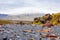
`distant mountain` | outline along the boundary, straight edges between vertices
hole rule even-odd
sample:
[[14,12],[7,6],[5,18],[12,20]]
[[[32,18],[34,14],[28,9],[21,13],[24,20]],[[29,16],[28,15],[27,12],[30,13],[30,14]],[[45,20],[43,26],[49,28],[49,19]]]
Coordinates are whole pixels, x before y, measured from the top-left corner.
[[20,18],[23,17],[33,17],[31,18],[36,17],[40,17],[44,15],[44,13],[34,13],[36,14],[30,13],[32,14],[24,14],[18,15],[16,16]]
[[6,14],[0,14],[0,19],[4,19],[9,15]]
[[9,15],[7,14],[0,14],[0,16],[4,17]]
[[30,20],[29,21],[31,20],[32,22],[34,18],[44,16],[46,14],[42,13],[34,13],[36,14],[30,13],[32,14],[25,14],[17,15],[15,16],[21,19],[19,20],[28,20],[26,21]]
[[40,17],[44,15],[44,13],[34,13],[36,14],[30,13],[32,14],[26,14],[14,15],[10,15],[4,14],[0,14],[0,21],[1,19],[6,20],[17,20],[28,21],[34,21],[32,20],[36,17]]

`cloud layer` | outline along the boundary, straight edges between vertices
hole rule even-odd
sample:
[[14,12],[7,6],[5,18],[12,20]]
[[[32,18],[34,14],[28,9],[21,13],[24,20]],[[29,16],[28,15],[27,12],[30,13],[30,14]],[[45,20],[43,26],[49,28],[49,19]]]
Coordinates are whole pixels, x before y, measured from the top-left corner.
[[9,14],[13,14],[13,15],[17,14],[28,13],[47,13],[60,12],[60,0],[0,0],[0,13]]

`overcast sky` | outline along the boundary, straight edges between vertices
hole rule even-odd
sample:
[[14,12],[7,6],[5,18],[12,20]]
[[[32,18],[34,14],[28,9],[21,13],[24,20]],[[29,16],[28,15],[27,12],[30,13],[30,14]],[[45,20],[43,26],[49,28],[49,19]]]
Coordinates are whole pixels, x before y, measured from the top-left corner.
[[17,14],[30,13],[47,13],[60,12],[60,0],[0,0],[0,15],[1,13],[4,14],[13,14],[13,15]]

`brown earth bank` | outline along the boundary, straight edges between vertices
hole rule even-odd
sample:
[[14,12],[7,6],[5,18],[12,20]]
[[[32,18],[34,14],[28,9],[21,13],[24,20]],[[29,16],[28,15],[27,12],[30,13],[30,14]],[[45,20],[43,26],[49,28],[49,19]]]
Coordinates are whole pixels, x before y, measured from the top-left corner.
[[13,20],[0,20],[0,24],[31,24],[33,22],[31,21],[25,21]]

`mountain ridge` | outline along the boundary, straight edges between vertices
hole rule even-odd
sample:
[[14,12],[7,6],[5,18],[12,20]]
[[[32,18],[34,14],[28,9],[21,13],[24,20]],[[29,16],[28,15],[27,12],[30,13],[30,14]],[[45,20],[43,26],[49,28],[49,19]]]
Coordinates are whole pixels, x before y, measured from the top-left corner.
[[[36,17],[39,17],[45,15],[42,13],[39,13],[35,14],[23,14],[15,15],[11,15],[5,14],[0,14],[0,20],[32,20]],[[1,16],[1,15],[2,15],[2,19]]]

